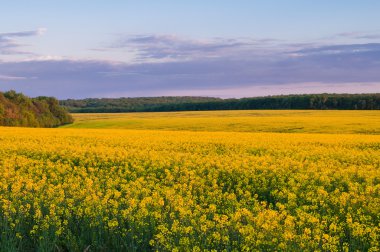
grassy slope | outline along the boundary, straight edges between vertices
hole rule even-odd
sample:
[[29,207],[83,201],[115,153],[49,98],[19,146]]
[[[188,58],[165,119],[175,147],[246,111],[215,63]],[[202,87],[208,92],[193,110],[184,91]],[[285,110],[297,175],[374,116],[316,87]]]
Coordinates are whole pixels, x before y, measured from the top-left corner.
[[319,133],[341,133],[380,134],[380,111],[338,111],[284,110],[253,110],[249,111],[216,111],[194,112],[171,112],[149,113],[95,114],[73,114],[75,120],[75,124],[63,126],[67,128],[102,128],[125,129],[175,130],[203,131],[256,132]]

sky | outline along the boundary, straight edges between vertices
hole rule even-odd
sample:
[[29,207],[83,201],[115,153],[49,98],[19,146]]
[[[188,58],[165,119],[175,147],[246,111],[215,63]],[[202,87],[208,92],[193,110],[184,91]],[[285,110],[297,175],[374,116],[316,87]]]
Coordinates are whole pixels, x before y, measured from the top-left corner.
[[380,1],[368,0],[217,0],[194,0],[190,1],[160,0],[115,0],[111,1],[97,0],[67,0],[63,1],[39,0],[0,0],[0,91],[15,90],[31,96],[54,96],[60,99],[95,97],[127,97],[189,95],[194,96],[211,96],[224,98],[307,93],[380,93]]

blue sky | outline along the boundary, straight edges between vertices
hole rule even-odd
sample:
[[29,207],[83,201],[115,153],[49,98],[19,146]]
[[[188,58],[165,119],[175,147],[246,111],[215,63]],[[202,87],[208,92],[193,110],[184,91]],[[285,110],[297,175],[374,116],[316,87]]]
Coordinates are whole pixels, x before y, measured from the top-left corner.
[[152,0],[132,1],[69,0],[61,1],[36,0],[32,1],[10,0],[1,2],[0,29],[0,90],[14,89],[32,96],[49,95],[64,98],[178,95],[194,95],[228,97],[256,96],[278,94],[334,92],[345,93],[380,92],[380,2],[371,0],[323,0],[313,1],[303,0],[197,1]]

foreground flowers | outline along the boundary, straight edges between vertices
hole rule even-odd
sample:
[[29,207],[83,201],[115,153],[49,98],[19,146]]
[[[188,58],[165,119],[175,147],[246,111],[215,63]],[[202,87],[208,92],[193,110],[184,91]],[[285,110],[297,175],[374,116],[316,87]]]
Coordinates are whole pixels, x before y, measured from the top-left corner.
[[5,250],[59,250],[82,251],[88,247],[93,250],[116,250],[231,251],[295,250],[312,251],[378,251],[380,241],[380,135],[281,134],[269,133],[178,132],[162,131],[45,129],[1,128],[0,133],[0,247]]

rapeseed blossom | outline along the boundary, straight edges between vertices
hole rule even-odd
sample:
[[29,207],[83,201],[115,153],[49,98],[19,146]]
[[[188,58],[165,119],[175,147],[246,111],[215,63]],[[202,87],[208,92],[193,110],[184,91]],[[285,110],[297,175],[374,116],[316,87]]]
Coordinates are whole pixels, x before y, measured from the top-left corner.
[[0,246],[5,250],[57,250],[82,251],[90,246],[91,250],[160,251],[261,251],[265,250],[302,251],[378,251],[380,244],[380,135],[358,135],[210,132],[127,130],[39,129],[0,128],[0,222],[1,227]]

